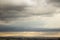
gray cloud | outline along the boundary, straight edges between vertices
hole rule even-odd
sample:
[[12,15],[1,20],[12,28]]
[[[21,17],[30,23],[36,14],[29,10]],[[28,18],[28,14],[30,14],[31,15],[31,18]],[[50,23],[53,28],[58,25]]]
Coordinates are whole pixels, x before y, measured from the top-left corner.
[[12,19],[17,18],[21,15],[18,14],[22,14],[19,12],[24,11],[24,7],[26,6],[5,6],[7,7],[3,7],[1,8],[0,6],[0,20],[4,20],[2,21],[9,19],[7,20],[12,20],[10,19],[14,18]]
[[60,2],[60,0],[48,0],[51,2],[58,2],[56,3]]
[[[6,4],[4,4],[4,6],[2,6],[2,5],[0,6],[0,20],[2,20],[2,21],[11,21],[11,20],[15,20],[16,18],[26,18],[26,17],[30,17],[30,16],[52,16],[54,13],[55,12],[55,8],[54,7],[47,4],[46,1],[44,1],[43,0],[41,1],[41,0],[39,1],[40,3],[38,3],[38,1],[35,1],[35,3],[33,2],[34,4],[36,4],[36,5],[32,5],[30,6],[30,5],[27,5],[25,4],[23,5],[23,4],[17,6],[15,4],[14,5],[10,4],[6,6]],[[47,5],[44,4],[45,2]],[[42,1],[43,1],[43,2]],[[39,4],[39,5],[38,5]],[[2,6],[2,7],[1,6]],[[46,7],[45,6],[46,6]]]
[[48,3],[51,4],[56,7],[60,7],[60,0],[48,0]]

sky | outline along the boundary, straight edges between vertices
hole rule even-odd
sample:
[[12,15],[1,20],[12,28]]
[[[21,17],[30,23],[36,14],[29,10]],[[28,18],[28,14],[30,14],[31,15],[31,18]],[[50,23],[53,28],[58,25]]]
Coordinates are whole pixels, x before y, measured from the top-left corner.
[[16,27],[14,28],[22,27],[26,29],[33,28],[31,29],[42,28],[51,29],[55,29],[60,28],[60,0],[0,0],[0,24],[2,28],[2,26],[5,27],[5,26],[12,27]]

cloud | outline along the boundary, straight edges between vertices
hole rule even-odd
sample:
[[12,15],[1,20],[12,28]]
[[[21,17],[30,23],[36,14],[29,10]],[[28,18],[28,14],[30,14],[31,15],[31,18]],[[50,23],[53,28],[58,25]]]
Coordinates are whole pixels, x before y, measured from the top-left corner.
[[51,4],[56,7],[60,7],[60,0],[50,0],[46,1],[50,4]]
[[60,0],[49,0],[47,1],[58,3],[60,2]]
[[[39,0],[38,2],[37,0],[34,1],[32,1],[33,4],[31,6],[29,1],[29,5],[24,4],[24,5],[19,5],[19,6],[16,6],[17,4],[16,5],[14,4],[13,5],[12,4],[11,5],[9,4],[9,6],[6,6],[6,5],[4,7],[1,8],[0,6],[0,19],[1,21],[0,21],[0,26],[1,26],[1,28],[0,31],[4,31],[5,30],[6,31],[8,30],[8,31],[12,31],[13,30],[13,31],[20,31],[20,30],[23,30],[24,31],[24,30],[35,30],[36,29],[36,30],[39,30],[40,28],[43,28],[43,29],[46,28],[46,29],[56,29],[56,28],[60,28],[60,8],[53,5],[54,4],[54,2],[52,2],[52,0],[50,0],[51,1],[51,4],[48,4],[48,2],[47,2],[48,0]],[[23,0],[24,2],[28,2]],[[15,2],[17,2],[15,1]],[[2,25],[4,25],[2,26]],[[10,26],[8,27],[8,26]],[[58,2],[57,2],[58,3]],[[5,28],[5,29],[4,28]],[[10,29],[9,29],[10,28]],[[4,29],[4,30],[3,29]]]
[[[29,19],[30,16],[32,19],[29,20],[33,20],[33,19],[36,20],[38,18],[39,15],[41,19],[43,17],[45,16],[45,17],[47,16],[48,18],[49,16],[51,17],[54,16],[55,13],[57,8],[49,4],[46,2],[47,0],[39,0],[39,1],[38,0],[35,0],[35,1],[30,0],[30,1],[28,5],[27,4],[23,4],[24,3],[28,2],[28,0],[27,1],[25,1],[24,0],[21,2],[21,0],[20,1],[21,2],[20,5],[17,5],[17,2],[15,1],[15,2],[14,1],[12,1],[13,5],[8,3],[10,5],[7,5],[7,3],[3,4],[4,7],[2,7],[0,6],[0,20],[3,21],[7,22],[7,23],[11,21],[14,21],[15,20],[17,21],[18,19],[21,21],[22,20],[24,21],[25,20],[25,21]],[[36,19],[33,18],[37,17]],[[16,5],[14,4],[16,2]],[[8,1],[6,0],[5,2]],[[30,4],[32,2],[32,4]],[[41,17],[41,16],[43,16]],[[10,1],[11,2],[11,1]],[[14,3],[13,3],[14,2]],[[18,3],[19,4],[19,3]],[[22,3],[22,4],[21,3]],[[2,4],[1,4],[2,5]],[[6,6],[7,5],[7,6]]]

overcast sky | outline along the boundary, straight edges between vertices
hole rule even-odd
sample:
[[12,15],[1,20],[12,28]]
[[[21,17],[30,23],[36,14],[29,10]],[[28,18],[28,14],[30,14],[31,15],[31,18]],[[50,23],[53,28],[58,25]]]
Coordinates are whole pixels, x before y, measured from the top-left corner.
[[0,18],[1,22],[0,20],[0,25],[9,26],[10,26],[13,27],[11,26],[16,27],[20,27],[33,28],[60,28],[60,0],[0,0]]

